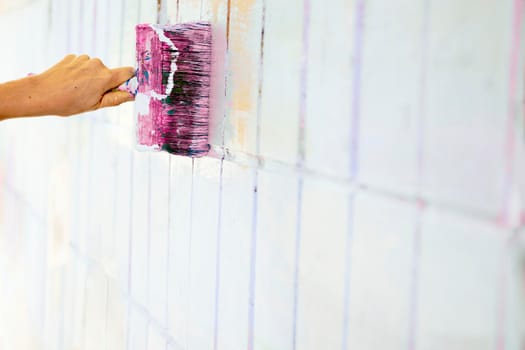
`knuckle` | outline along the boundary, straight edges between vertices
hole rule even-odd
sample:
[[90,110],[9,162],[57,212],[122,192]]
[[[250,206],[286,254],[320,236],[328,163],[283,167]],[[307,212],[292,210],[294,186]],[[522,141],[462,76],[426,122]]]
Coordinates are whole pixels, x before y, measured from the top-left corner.
[[90,63],[94,65],[104,66],[103,65],[103,64],[101,60],[102,59],[96,58],[92,58],[91,60],[90,58]]

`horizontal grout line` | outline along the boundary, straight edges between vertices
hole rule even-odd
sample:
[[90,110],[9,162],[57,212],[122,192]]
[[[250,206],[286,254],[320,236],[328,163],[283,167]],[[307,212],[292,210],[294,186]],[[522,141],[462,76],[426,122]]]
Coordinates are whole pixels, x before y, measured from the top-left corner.
[[[427,209],[434,209],[483,221],[500,229],[507,230],[520,230],[525,228],[525,223],[517,223],[515,224],[503,223],[498,220],[498,214],[492,214],[486,211],[470,207],[464,206],[433,198],[429,196],[406,193],[383,187],[369,184],[358,179],[353,181],[348,177],[336,176],[318,171],[277,160],[266,158],[252,154],[229,149],[229,148],[216,145],[211,145],[210,151],[207,157],[230,162],[242,166],[267,172],[295,176],[300,176],[307,180],[321,181],[328,186],[332,186],[346,193],[368,193],[382,197],[416,205],[420,205]],[[32,211],[37,212],[32,206],[30,201],[26,200],[20,192],[15,190],[11,183],[6,183],[7,188],[25,203]],[[39,220],[45,222],[44,217],[38,215]],[[98,121],[97,123],[107,123]],[[111,128],[116,127],[111,124]]]
[[492,214],[482,210],[463,206],[436,199],[429,196],[405,193],[382,187],[368,184],[358,179],[353,181],[349,178],[339,177],[300,166],[270,159],[264,159],[255,155],[242,152],[233,151],[219,146],[212,145],[208,157],[222,159],[242,166],[246,166],[252,168],[256,167],[260,170],[275,173],[289,174],[311,180],[324,182],[330,186],[334,186],[348,193],[369,193],[382,197],[416,205],[422,205],[424,209],[433,209],[440,210],[444,212],[456,214],[484,221],[501,229],[510,230],[525,228],[525,223],[514,225],[503,224],[498,222],[497,214]]
[[70,241],[69,246],[71,250],[76,256],[83,263],[87,269],[93,269],[101,273],[116,285],[120,293],[123,298],[123,302],[129,302],[132,307],[144,317],[148,324],[153,326],[153,327],[166,341],[167,345],[172,345],[175,349],[173,350],[184,350],[183,346],[176,341],[170,333],[167,324],[166,326],[152,315],[144,305],[133,298],[130,292],[129,293],[123,290],[120,286],[120,282],[101,265],[100,263],[83,252],[74,244]]
[[[499,222],[497,214],[493,214],[479,209],[467,207],[436,199],[429,196],[419,195],[413,195],[366,183],[358,180],[352,181],[348,178],[338,177],[330,175],[284,162],[275,160],[267,159],[243,152],[233,151],[225,147],[212,145],[208,157],[220,160],[224,159],[229,162],[242,166],[253,168],[263,171],[272,173],[303,177],[306,180],[320,181],[328,186],[332,186],[346,193],[369,193],[383,198],[396,200],[402,202],[414,205],[421,205],[426,209],[433,209],[482,221],[497,228],[505,230],[520,230],[525,228],[525,223],[511,224],[503,223]],[[10,192],[23,202],[41,222],[45,222],[45,217],[39,213],[23,195],[21,192],[16,190],[12,184],[6,181],[6,190]]]

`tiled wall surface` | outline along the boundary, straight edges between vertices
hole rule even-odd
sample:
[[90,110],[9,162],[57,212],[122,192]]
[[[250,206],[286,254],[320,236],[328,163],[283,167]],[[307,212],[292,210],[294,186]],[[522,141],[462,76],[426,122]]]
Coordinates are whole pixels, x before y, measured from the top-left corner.
[[134,65],[134,25],[140,22],[210,20],[218,32],[214,43],[227,49],[221,60],[222,71],[214,87],[217,98],[211,122],[212,153],[196,160],[163,154],[135,151],[133,104],[70,118],[43,118],[0,122],[0,349],[257,350],[405,349],[446,350],[523,349],[525,345],[525,241],[523,201],[525,197],[523,98],[524,54],[524,0],[140,0],[13,0],[10,6],[1,6],[2,81],[41,71],[69,52],[101,57],[108,66]]

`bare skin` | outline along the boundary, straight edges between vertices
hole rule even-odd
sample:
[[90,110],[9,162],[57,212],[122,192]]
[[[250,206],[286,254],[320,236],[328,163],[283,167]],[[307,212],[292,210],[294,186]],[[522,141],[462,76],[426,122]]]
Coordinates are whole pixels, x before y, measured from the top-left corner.
[[55,115],[56,116],[69,116],[106,107],[116,106],[134,99],[133,95],[125,91],[119,91],[113,90],[133,76],[135,71],[133,67],[125,67],[110,69],[104,65],[100,59],[90,57],[86,55],[67,55],[59,62],[41,74],[34,75],[17,80],[0,84],[0,120],[12,118]]

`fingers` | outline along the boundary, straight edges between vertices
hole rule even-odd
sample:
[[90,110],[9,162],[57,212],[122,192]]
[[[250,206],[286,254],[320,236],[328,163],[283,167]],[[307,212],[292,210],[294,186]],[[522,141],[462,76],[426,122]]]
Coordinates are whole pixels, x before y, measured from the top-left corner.
[[59,62],[57,63],[60,64],[69,63],[73,61],[77,56],[73,54],[69,54],[67,55]]
[[77,56],[74,60],[75,63],[79,63],[84,62],[90,60],[90,57],[88,55],[84,54],[82,55]]
[[131,67],[121,67],[119,68],[111,69],[111,77],[108,88],[111,89],[119,86],[135,75],[135,68]]
[[125,91],[110,91],[103,95],[100,104],[97,108],[102,108],[120,105],[121,104],[125,102],[133,101],[134,100],[134,96],[129,93]]

